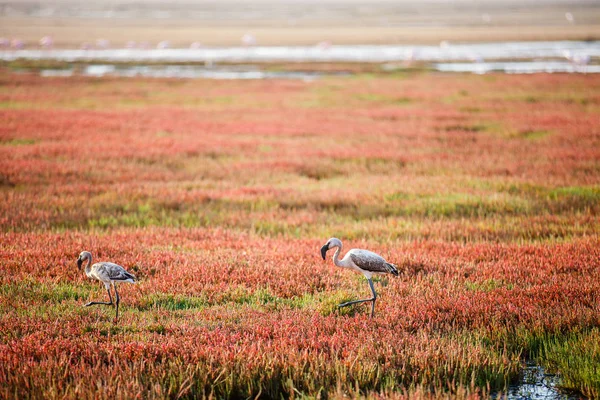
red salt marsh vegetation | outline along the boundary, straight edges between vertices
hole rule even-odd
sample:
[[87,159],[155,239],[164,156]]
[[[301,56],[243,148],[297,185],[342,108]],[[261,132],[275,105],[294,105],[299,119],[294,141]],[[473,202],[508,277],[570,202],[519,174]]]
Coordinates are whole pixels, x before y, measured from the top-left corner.
[[[476,397],[503,390],[517,380],[526,360],[533,360],[561,376],[562,386],[596,398],[600,395],[600,301],[600,186],[600,77],[581,75],[481,76],[422,73],[370,74],[303,81],[240,81],[62,78],[46,78],[3,71],[0,75],[0,392],[1,398],[74,398],[407,397]],[[343,238],[346,247],[370,248],[398,265],[401,275],[375,281],[379,299],[373,320],[366,305],[338,310],[336,304],[369,295],[364,278],[320,260],[319,249],[331,235]],[[97,259],[117,262],[139,277],[139,284],[121,287],[120,323],[112,324],[112,308],[84,308],[82,304],[107,296],[101,284],[86,278],[74,263],[81,250],[90,250]]]

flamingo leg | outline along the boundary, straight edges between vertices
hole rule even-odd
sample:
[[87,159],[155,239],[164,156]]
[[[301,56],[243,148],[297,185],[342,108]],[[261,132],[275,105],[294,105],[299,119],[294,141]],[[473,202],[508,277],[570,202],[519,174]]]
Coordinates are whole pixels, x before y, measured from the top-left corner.
[[377,296],[372,281],[369,277],[368,282],[370,287],[373,295],[373,297],[368,299],[364,299],[351,301],[340,304],[337,306],[340,308],[348,306],[355,304],[367,302],[372,302],[372,306],[371,317],[375,316],[374,315],[374,312],[375,304]]
[[119,320],[118,319],[118,315],[120,298],[119,294],[117,290],[117,286],[116,282],[113,282],[114,288],[116,295],[116,312],[115,321]]
[[374,316],[375,304],[377,297],[376,291],[375,291],[373,283],[371,279],[368,279],[369,285],[371,289],[373,295],[372,299],[372,303],[371,318],[375,317]]
[[110,302],[90,302],[84,305],[87,307],[87,306],[96,305],[113,305],[113,302],[110,290],[110,287],[108,287],[107,290],[109,296]]

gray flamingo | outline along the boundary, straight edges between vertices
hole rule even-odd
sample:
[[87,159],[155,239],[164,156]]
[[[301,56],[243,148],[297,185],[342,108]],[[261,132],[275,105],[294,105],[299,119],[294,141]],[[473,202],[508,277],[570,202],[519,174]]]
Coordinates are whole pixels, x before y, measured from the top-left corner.
[[92,257],[91,253],[87,251],[82,251],[77,260],[78,269],[81,269],[83,262],[87,260],[87,263],[84,270],[87,276],[91,278],[96,279],[103,282],[108,293],[110,302],[90,302],[84,305],[86,306],[97,305],[113,305],[113,300],[111,294],[110,287],[112,282],[116,296],[116,312],[115,321],[118,320],[119,306],[120,298],[117,289],[117,283],[123,282],[136,283],[136,279],[134,275],[125,270],[122,266],[109,262],[99,262],[92,265]]
[[351,301],[339,304],[338,307],[344,307],[359,303],[368,302],[372,302],[371,317],[373,317],[377,295],[374,288],[372,278],[373,275],[381,275],[390,273],[398,277],[398,271],[396,265],[389,263],[381,256],[368,250],[356,249],[350,249],[341,260],[338,258],[342,248],[342,243],[340,239],[334,238],[330,238],[327,242],[321,249],[321,254],[324,260],[326,259],[326,254],[329,249],[337,248],[333,257],[333,261],[335,265],[342,268],[347,268],[362,273],[368,281],[372,294],[372,298]]

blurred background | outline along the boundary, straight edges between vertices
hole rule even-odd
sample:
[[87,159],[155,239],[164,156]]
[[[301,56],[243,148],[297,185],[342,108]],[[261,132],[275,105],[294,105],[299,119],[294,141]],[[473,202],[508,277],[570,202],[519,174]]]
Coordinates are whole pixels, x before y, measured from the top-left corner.
[[[483,73],[492,72],[522,73],[551,72],[600,73],[600,0],[347,0],[274,0],[240,1],[176,0],[167,2],[156,0],[102,0],[91,2],[68,0],[0,0],[0,61],[12,63],[17,60],[87,63],[102,61],[106,66],[79,69],[86,75],[118,74],[128,76],[141,75],[166,77],[245,78],[251,79],[268,77],[247,66],[271,63],[378,63],[387,71],[402,68],[430,68],[438,71]],[[192,64],[203,68],[141,69],[137,66],[167,64]],[[230,68],[214,73],[217,66],[245,64],[244,68]],[[48,75],[73,74],[64,68],[59,71],[43,71]],[[137,65],[133,68],[115,68],[127,63]]]
[[368,1],[348,0],[248,0],[242,1],[174,0],[170,1],[148,0],[98,0],[91,2],[68,0],[12,0],[0,2],[0,36],[5,40],[18,41],[20,46],[52,46],[56,48],[107,47],[188,47],[193,46],[282,45],[400,44],[438,44],[443,41],[458,42],[565,40],[596,40],[600,35],[600,2],[596,0],[383,0]]

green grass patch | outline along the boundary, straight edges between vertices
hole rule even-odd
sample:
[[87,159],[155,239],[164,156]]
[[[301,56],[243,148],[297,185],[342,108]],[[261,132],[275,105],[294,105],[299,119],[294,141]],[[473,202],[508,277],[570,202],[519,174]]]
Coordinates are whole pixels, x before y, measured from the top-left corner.
[[578,391],[590,398],[600,398],[600,329],[594,328],[586,332],[573,332],[565,336],[557,337],[547,337],[540,349],[539,362],[550,372],[557,373],[560,377],[560,387],[571,390]]
[[159,309],[171,311],[177,311],[195,309],[204,309],[209,305],[207,300],[203,297],[189,296],[178,294],[156,293],[158,294],[152,294],[143,298],[139,303],[137,308],[143,311],[155,309]]
[[548,212],[556,213],[575,212],[597,212],[600,208],[600,186],[573,186],[550,188],[539,185],[527,184],[511,184],[500,188],[500,190],[505,191],[512,195],[524,197],[529,199],[537,213]]
[[211,307],[233,304],[239,306],[246,305],[253,308],[262,309],[277,310],[281,308],[293,308],[302,309],[308,307],[314,307],[317,301],[313,295],[309,294],[287,298],[280,297],[274,294],[268,287],[250,288],[242,285],[238,285],[230,288],[212,299],[208,299],[203,296],[193,296],[181,294],[170,294],[166,293],[152,294],[144,297],[138,304],[137,308],[141,311],[159,310],[178,311],[194,310],[198,311]]
[[513,136],[521,139],[530,140],[534,141],[543,139],[551,135],[552,133],[551,131],[545,130],[525,130],[517,132]]
[[[31,145],[37,143],[37,139],[25,138],[14,138],[12,139],[7,140],[3,141],[0,141],[0,145],[7,146],[16,146]],[[2,103],[0,103],[0,107],[2,107]]]
[[470,291],[475,291],[490,292],[500,288],[505,288],[511,290],[515,286],[512,284],[507,284],[500,280],[492,279],[488,279],[480,282],[469,281],[465,281],[465,288]]
[[52,283],[47,283],[30,280],[25,280],[13,283],[6,283],[0,286],[0,296],[11,298],[20,298],[43,303],[46,302],[59,302],[71,300],[78,301],[88,298],[93,289],[92,285],[86,284],[74,284],[66,282]]
[[496,215],[505,215],[526,214],[530,207],[527,201],[513,196],[505,196],[496,194],[484,195],[477,195],[466,193],[454,193],[442,195],[413,195],[409,196],[400,192],[387,197],[393,206],[394,204],[395,215],[412,215],[437,218],[442,217],[462,218],[463,217],[490,217]]
[[[350,316],[355,315],[360,308],[362,307],[366,309],[365,305],[358,304],[346,307],[340,308],[339,304],[357,299],[353,294],[345,290],[339,290],[323,296],[319,301],[317,311],[322,315],[327,316],[332,314],[339,315],[345,315]],[[370,310],[364,312],[370,312]]]
[[354,97],[361,102],[373,103],[395,105],[404,105],[412,103],[412,99],[405,97],[396,97],[379,94],[373,93],[359,93],[354,95]]
[[479,132],[486,131],[487,129],[486,125],[449,125],[444,127],[444,130],[450,132],[450,131],[471,132]]
[[585,208],[600,204],[600,186],[572,186],[570,187],[563,187],[550,190],[548,194],[548,198],[553,201],[558,201],[577,204],[581,204]]
[[[36,106],[32,107],[32,105],[24,102],[20,102],[9,100],[7,101],[0,101],[0,109],[9,110],[22,110],[34,108],[38,108]],[[1,142],[0,145],[2,144]]]

